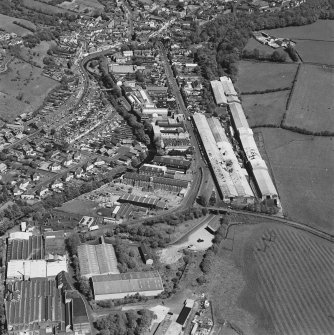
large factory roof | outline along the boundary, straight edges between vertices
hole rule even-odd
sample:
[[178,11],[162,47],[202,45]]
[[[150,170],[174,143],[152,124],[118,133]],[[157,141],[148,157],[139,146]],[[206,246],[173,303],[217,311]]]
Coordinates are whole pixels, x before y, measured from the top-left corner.
[[117,266],[117,261],[113,246],[110,244],[101,243],[103,244],[95,245],[83,244],[78,247],[78,251],[80,270],[82,276],[90,277],[94,275],[112,273],[119,273]]
[[163,284],[160,275],[158,271],[149,271],[145,272],[132,272],[117,274],[101,275],[97,276],[93,276],[92,279],[94,290],[94,294],[97,295],[111,294],[124,293],[134,294],[138,292],[163,290]]
[[222,83],[224,91],[227,96],[232,95],[237,95],[237,92],[236,92],[233,84],[231,79],[229,77],[223,76],[224,77],[220,77],[220,82]]
[[229,104],[229,106],[233,119],[236,128],[239,132],[239,129],[244,128],[249,128],[249,126],[242,107],[240,103],[234,102],[233,102]]
[[210,82],[216,103],[218,104],[216,105],[227,104],[227,99],[225,95],[223,86],[222,82],[221,82],[217,80],[214,80]]
[[225,131],[217,118],[207,119],[203,114],[194,114],[194,120],[211,165],[222,193],[226,198],[243,197],[254,197],[253,193],[249,185],[244,171],[241,167],[235,154],[232,146],[228,140]]
[[5,305],[6,311],[7,324],[10,331],[13,331],[18,333],[40,328],[44,321],[48,320],[59,326],[59,331],[65,331],[66,325],[66,307],[62,300],[60,290],[57,289],[55,280],[35,279],[30,281],[18,281],[8,284],[7,287],[9,294]]

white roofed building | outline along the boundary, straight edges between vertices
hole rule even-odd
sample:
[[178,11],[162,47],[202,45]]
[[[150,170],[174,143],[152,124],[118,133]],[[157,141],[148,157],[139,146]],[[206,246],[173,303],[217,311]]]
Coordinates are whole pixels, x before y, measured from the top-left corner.
[[228,140],[224,130],[217,118],[208,119],[202,114],[194,114],[193,118],[212,169],[214,174],[214,178],[219,187],[218,189],[225,202],[238,201],[249,203],[254,201],[254,195],[249,185],[244,171],[240,165],[232,147]]
[[220,81],[216,80],[214,80],[210,82],[216,103],[218,105],[226,105],[227,103],[227,98],[226,98],[224,90],[223,85]]

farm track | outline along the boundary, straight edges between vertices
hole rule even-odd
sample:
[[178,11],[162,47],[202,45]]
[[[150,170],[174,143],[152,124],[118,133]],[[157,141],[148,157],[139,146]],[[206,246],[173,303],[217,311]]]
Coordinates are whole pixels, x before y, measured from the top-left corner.
[[333,313],[334,286],[332,279],[334,272],[334,264],[333,260],[334,250],[320,245],[312,239],[293,232],[279,231],[274,242],[268,242],[265,251],[255,251],[255,259],[257,263],[259,281],[262,288],[258,296],[260,304],[270,313],[277,334],[296,335],[302,334],[309,335],[315,334],[330,335],[334,325],[329,316]]

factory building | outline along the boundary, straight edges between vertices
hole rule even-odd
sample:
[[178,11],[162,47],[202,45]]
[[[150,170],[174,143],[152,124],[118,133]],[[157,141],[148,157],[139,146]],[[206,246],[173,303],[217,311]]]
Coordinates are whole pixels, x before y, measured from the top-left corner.
[[254,138],[252,129],[249,126],[242,107],[239,103],[233,103],[229,104],[229,107],[233,122],[234,127],[238,135],[249,165],[256,183],[259,192],[262,199],[268,199],[270,198],[276,200],[278,203],[278,194],[275,186],[274,185],[265,162],[261,156]]
[[237,158],[231,145],[228,140],[224,130],[218,119],[213,118],[208,120],[203,114],[194,114],[193,119],[199,134],[214,176],[215,181],[218,186],[217,188],[225,202],[228,203],[232,201],[236,201],[244,203],[250,203],[254,202],[254,195],[249,185],[247,178],[247,171],[241,167],[242,161]]
[[82,335],[91,333],[91,329],[86,309],[81,296],[70,286],[67,276],[61,273],[53,280],[41,279],[33,279],[29,281],[15,281],[11,282],[6,285],[5,300],[5,304],[7,327],[9,335],[35,334],[66,334],[64,333]]
[[78,253],[80,269],[81,276],[82,276],[88,279],[95,275],[106,274],[118,274],[117,261],[114,249],[112,244],[105,243],[102,236],[102,243],[97,245],[83,244],[78,246]]
[[11,234],[8,240],[7,255],[7,281],[14,280],[28,280],[32,278],[55,278],[57,274],[63,271],[67,271],[67,257],[65,249],[64,236],[63,230],[58,232],[48,232],[43,235],[32,235],[29,233]]
[[131,272],[118,274],[114,274],[93,276],[92,279],[94,295],[95,300],[121,299],[129,295],[134,295],[137,293],[144,296],[157,296],[164,291],[163,284],[160,275],[158,271],[149,271],[145,272]]
[[222,82],[217,80],[214,80],[210,82],[214,97],[217,105],[226,105],[227,103],[227,99],[225,95],[224,88]]

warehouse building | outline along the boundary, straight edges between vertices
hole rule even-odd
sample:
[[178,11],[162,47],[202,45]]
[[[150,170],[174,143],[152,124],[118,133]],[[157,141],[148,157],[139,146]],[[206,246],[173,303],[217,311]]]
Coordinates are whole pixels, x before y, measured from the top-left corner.
[[217,80],[214,80],[210,82],[214,97],[217,105],[226,105],[227,103],[227,99],[225,95],[223,86],[222,82]]
[[62,273],[52,280],[42,279],[33,279],[29,281],[17,281],[11,282],[6,285],[5,304],[7,327],[9,335],[35,334],[47,334],[45,333],[57,334],[74,333],[78,335],[91,334],[91,329],[84,302],[79,294],[72,288],[67,279],[63,282],[66,276]]
[[220,81],[222,84],[224,92],[226,96],[236,96],[238,95],[235,89],[232,81],[229,77],[225,76],[221,77],[220,76]]
[[27,233],[25,237],[23,234],[17,235],[11,235],[8,240],[7,257],[7,280],[28,280],[32,278],[55,278],[57,274],[63,271],[67,271],[67,257],[65,249],[64,236],[63,230],[58,232],[48,232],[43,235],[30,235]]
[[250,203],[254,202],[254,196],[247,179],[247,174],[246,170],[241,168],[240,163],[235,154],[233,149],[226,136],[225,132],[218,119],[213,118],[208,120],[203,114],[194,114],[193,118],[204,148],[213,173],[214,179],[218,186],[217,188],[224,202],[228,203],[232,201],[236,201],[244,203]]
[[188,188],[188,182],[183,180],[179,180],[171,178],[166,178],[162,177],[145,175],[136,173],[132,173],[128,172],[130,173],[125,173],[123,177],[122,176],[122,181],[127,184],[133,186],[150,188],[153,190],[158,189],[167,190],[171,192],[179,193],[183,189]]
[[117,274],[113,274],[93,276],[92,279],[94,295],[94,299],[98,301],[100,300],[121,299],[129,295],[134,295],[137,293],[144,296],[157,296],[164,291],[163,284],[160,275],[158,271],[150,271],[146,272],[132,272]]
[[123,194],[118,200],[118,202],[123,203],[128,203],[132,204],[136,206],[149,208],[156,209],[165,209],[166,207],[166,203],[157,199],[154,198],[137,196],[129,194]]
[[164,166],[165,166],[169,169],[185,172],[189,169],[191,165],[191,161],[185,160],[183,159],[173,158],[165,156],[155,156],[152,162],[157,165]]
[[114,249],[112,244],[105,243],[102,236],[102,243],[97,245],[83,244],[78,246],[78,253],[80,269],[81,276],[82,276],[88,279],[95,275],[106,274],[118,274],[117,261]]
[[249,126],[242,107],[239,103],[233,103],[229,105],[233,121],[234,126],[237,132],[242,146],[248,161],[250,168],[251,172],[253,175],[259,192],[262,199],[274,199],[278,204],[278,193],[274,185],[265,161],[263,160],[259,151],[256,143],[254,139],[253,132]]

